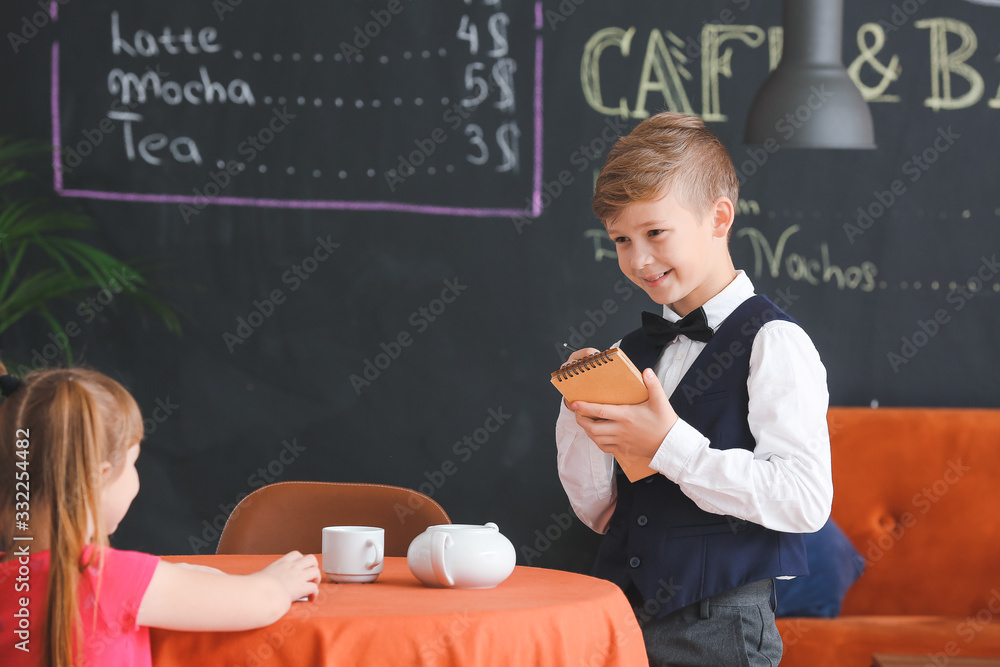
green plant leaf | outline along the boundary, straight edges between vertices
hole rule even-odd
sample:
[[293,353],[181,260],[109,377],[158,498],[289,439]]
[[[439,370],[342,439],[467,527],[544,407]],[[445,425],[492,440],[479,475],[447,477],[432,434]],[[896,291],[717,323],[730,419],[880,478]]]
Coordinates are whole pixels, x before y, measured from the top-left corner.
[[5,296],[13,281],[21,261],[27,249],[27,245],[21,244],[16,249],[13,257],[8,257],[8,267],[0,284],[0,303],[2,303]]
[[[39,311],[43,318],[49,322],[52,332],[56,335],[55,339],[58,340],[60,335],[65,335],[62,330],[62,328],[48,309],[43,306]],[[66,354],[66,362],[70,367],[73,363],[73,358],[71,345],[67,344],[64,349]]]
[[[50,305],[58,301],[87,298],[98,290],[111,289],[140,306],[152,309],[170,332],[180,334],[181,326],[176,313],[149,289],[149,281],[143,274],[147,269],[128,261],[123,261],[100,249],[75,237],[75,233],[94,229],[94,223],[86,216],[65,208],[62,202],[56,203],[50,198],[23,196],[21,186],[11,189],[10,185],[33,178],[34,174],[16,164],[18,159],[52,151],[52,147],[29,141],[14,141],[8,137],[0,137],[0,256],[6,261],[0,272],[0,334],[25,317],[36,316],[47,322],[55,333],[62,332]],[[65,351],[68,362],[72,364],[73,352],[68,347]]]

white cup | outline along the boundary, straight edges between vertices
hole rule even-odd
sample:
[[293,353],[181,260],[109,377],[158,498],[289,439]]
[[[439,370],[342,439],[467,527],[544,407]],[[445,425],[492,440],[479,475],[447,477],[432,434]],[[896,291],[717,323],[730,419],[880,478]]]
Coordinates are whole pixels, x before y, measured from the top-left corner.
[[384,529],[380,527],[358,526],[331,526],[323,528],[322,545],[322,570],[332,581],[340,583],[369,583],[375,581],[383,569],[384,545]]

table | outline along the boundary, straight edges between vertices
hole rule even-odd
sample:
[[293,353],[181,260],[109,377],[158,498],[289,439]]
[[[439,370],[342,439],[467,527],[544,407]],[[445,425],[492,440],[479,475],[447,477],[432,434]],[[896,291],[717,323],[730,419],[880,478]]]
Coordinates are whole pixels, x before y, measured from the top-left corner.
[[[282,619],[266,628],[237,632],[186,632],[151,629],[152,658],[155,667],[190,667],[194,664],[249,667],[341,665],[388,666],[463,666],[630,667],[647,664],[641,632],[629,603],[619,588],[610,582],[574,573],[518,566],[509,578],[494,589],[476,590],[437,589],[425,587],[409,572],[405,557],[386,558],[383,573],[374,584],[321,584],[316,601],[295,603]],[[164,560],[208,565],[233,574],[247,574],[261,569],[278,556],[242,555],[167,556]]]
[[944,657],[933,658],[926,655],[906,655],[884,654],[873,654],[872,667],[924,667],[932,665],[943,667],[1000,667],[1000,658]]

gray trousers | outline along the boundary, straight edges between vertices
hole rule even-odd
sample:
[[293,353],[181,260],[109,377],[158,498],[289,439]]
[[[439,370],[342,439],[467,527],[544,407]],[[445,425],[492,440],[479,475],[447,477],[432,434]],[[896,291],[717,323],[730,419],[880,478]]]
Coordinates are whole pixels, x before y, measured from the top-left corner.
[[648,614],[642,613],[641,601],[632,598],[642,630],[650,666],[656,667],[776,667],[782,655],[782,641],[776,626],[772,603],[773,580],[767,579],[752,583],[677,610],[659,619],[649,619]]

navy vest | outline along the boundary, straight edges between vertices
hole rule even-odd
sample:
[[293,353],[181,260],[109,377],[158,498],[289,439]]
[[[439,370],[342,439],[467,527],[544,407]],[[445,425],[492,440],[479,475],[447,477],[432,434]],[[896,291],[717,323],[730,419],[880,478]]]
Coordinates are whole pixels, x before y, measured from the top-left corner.
[[[661,617],[684,606],[758,580],[783,575],[808,575],[805,547],[802,535],[777,532],[747,521],[702,510],[674,483],[659,473],[632,484],[619,469],[617,477],[617,504],[594,566],[593,575],[612,581],[625,590],[633,583],[645,601],[644,609],[650,617]],[[707,437],[714,449],[754,449],[756,443],[747,423],[749,362],[753,340],[763,324],[772,320],[794,321],[764,296],[759,294],[746,300],[722,323],[669,398],[678,416]],[[664,348],[655,347],[640,328],[624,337],[620,346],[639,369],[653,368]]]

